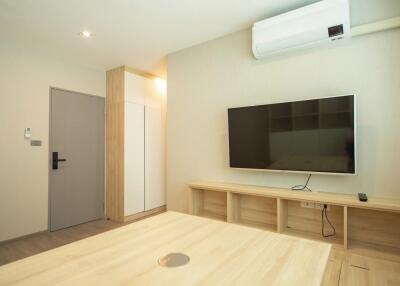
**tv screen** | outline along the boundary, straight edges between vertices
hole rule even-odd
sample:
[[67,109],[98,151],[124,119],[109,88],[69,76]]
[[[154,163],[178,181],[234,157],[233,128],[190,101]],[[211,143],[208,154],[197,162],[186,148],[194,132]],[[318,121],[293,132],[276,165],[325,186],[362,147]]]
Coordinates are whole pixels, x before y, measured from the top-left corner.
[[355,144],[354,95],[300,101],[228,109],[229,131],[229,149],[230,167],[237,168],[294,171],[332,173],[355,174],[356,170],[355,155]]

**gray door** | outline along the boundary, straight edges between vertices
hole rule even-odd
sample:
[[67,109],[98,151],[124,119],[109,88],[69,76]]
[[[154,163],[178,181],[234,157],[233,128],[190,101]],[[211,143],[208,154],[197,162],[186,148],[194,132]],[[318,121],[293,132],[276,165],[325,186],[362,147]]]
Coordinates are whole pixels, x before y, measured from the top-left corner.
[[105,140],[105,106],[104,98],[51,88],[50,127],[50,230],[53,231],[104,217],[104,172]]

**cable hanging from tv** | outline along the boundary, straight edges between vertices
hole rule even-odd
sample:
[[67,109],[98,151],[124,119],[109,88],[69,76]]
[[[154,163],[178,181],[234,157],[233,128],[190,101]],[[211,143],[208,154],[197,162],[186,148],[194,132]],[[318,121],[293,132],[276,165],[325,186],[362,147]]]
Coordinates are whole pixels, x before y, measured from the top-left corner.
[[291,188],[293,190],[297,191],[301,191],[305,190],[311,192],[313,191],[308,187],[308,184],[312,175],[313,174],[309,174],[308,178],[307,179],[305,184],[303,185],[296,185]]

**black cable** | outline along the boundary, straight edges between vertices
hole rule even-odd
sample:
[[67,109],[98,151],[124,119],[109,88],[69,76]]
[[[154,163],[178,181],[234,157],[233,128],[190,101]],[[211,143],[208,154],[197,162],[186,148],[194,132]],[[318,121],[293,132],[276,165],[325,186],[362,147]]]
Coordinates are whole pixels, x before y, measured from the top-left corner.
[[[325,237],[331,237],[336,235],[336,231],[333,225],[330,221],[327,215],[327,205],[324,205],[324,206],[321,213],[322,227],[322,236]],[[331,227],[333,231],[333,233],[325,235],[324,228],[324,216]]]
[[307,179],[305,184],[303,185],[298,185],[294,186],[291,188],[292,190],[301,191],[306,189],[308,191],[312,192],[312,191],[309,187],[308,189],[308,184],[312,175],[313,174],[309,174],[308,178]]

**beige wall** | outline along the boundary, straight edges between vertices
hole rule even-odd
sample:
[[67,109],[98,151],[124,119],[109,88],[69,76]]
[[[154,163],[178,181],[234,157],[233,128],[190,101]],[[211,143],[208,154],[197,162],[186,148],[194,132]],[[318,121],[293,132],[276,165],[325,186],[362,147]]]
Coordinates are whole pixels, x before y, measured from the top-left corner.
[[[32,51],[11,46],[0,46],[0,187],[0,241],[5,240],[40,231],[46,230],[48,226],[48,144],[49,122],[49,87],[52,86],[101,96],[105,96],[105,72],[99,69],[78,65],[49,58],[37,51]],[[43,147],[31,147],[28,140],[23,137],[25,127],[32,127],[32,139],[39,139],[43,141]]]
[[371,196],[400,197],[399,183],[400,141],[400,29],[355,38],[333,45],[296,52],[263,60],[255,60],[251,53],[251,34],[249,29],[168,55],[167,184],[167,203],[170,210],[187,211],[187,200],[185,183],[194,180],[209,180],[233,182],[248,184],[288,187],[305,182],[306,175],[228,169],[227,122],[227,108],[241,106],[263,104],[347,94],[352,93],[357,94],[358,146],[358,176],[315,175],[311,181],[311,188],[316,191],[323,191],[349,193],[364,192]]

